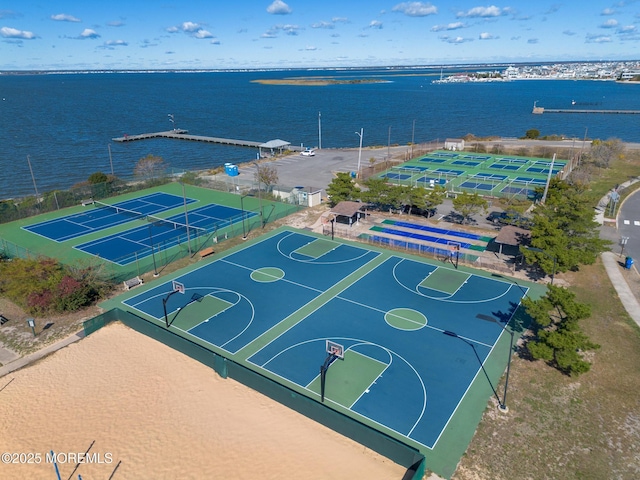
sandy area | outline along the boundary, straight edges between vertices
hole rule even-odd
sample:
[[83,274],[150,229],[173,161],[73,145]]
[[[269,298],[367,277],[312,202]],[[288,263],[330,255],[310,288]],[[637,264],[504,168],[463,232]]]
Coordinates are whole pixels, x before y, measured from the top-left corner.
[[[211,369],[120,324],[113,324],[27,368],[0,378],[0,452],[25,453],[23,457],[14,456],[11,460],[37,462],[25,465],[5,463],[8,457],[3,454],[0,466],[0,479],[56,479],[53,463],[48,463],[46,453],[53,449],[59,457],[61,478],[106,479],[152,478],[157,479],[276,479],[289,478],[312,479],[401,479],[405,471],[402,467],[354,442],[230,379],[222,379]],[[72,455],[88,451],[87,461],[104,463],[79,463]]]

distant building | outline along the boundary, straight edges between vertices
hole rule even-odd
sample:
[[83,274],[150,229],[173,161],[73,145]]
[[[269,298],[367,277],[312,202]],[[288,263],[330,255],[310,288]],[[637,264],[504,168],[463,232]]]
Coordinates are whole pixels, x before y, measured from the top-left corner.
[[620,79],[623,80],[630,80],[636,77],[640,77],[640,70],[626,70],[621,73]]
[[464,141],[463,139],[446,139],[445,142],[444,147],[446,150],[459,151],[463,151],[465,146]]

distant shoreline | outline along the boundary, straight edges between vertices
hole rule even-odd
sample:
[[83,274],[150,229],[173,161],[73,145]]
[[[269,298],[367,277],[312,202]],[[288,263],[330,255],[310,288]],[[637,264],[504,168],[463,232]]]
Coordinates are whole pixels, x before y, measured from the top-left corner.
[[257,83],[265,85],[305,86],[317,86],[340,85],[354,85],[363,84],[386,83],[390,82],[387,80],[375,79],[371,78],[355,79],[341,79],[321,77],[309,77],[305,78],[277,79],[262,79],[252,80],[251,83]]

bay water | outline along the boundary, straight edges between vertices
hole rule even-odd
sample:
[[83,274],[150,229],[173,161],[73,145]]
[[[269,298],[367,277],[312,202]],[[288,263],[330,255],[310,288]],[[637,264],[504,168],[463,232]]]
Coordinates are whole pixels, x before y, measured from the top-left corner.
[[[531,114],[534,102],[546,108],[567,108],[640,110],[640,86],[609,81],[540,80],[476,83],[431,83],[440,76],[440,69],[399,69],[212,72],[22,74],[0,74],[0,198],[10,198],[62,188],[81,182],[98,171],[130,177],[138,160],[148,154],[162,157],[171,167],[182,169],[208,169],[228,163],[250,162],[256,158],[256,149],[167,139],[154,139],[123,143],[112,142],[112,137],[185,128],[192,134],[264,142],[278,138],[299,145],[328,148],[358,148],[360,132],[363,128],[363,147],[426,142],[471,134],[482,136],[522,137],[528,129],[536,128],[544,135],[563,135],[580,141],[584,138],[618,138],[630,142],[640,142],[640,115],[588,114]],[[349,79],[376,78],[383,82],[330,84],[326,86],[268,85],[252,82],[259,79],[278,79],[304,76],[328,76]]]

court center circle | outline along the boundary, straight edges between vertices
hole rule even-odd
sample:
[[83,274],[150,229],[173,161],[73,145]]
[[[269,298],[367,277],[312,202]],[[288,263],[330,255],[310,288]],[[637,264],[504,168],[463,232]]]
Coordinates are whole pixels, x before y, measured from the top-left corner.
[[285,277],[285,273],[282,269],[275,267],[265,267],[258,269],[254,270],[251,274],[251,279],[257,282],[267,283],[276,281],[281,279]]
[[406,308],[399,308],[388,311],[384,316],[386,323],[395,328],[402,330],[417,330],[422,328],[427,325],[427,320],[426,316],[417,310]]

